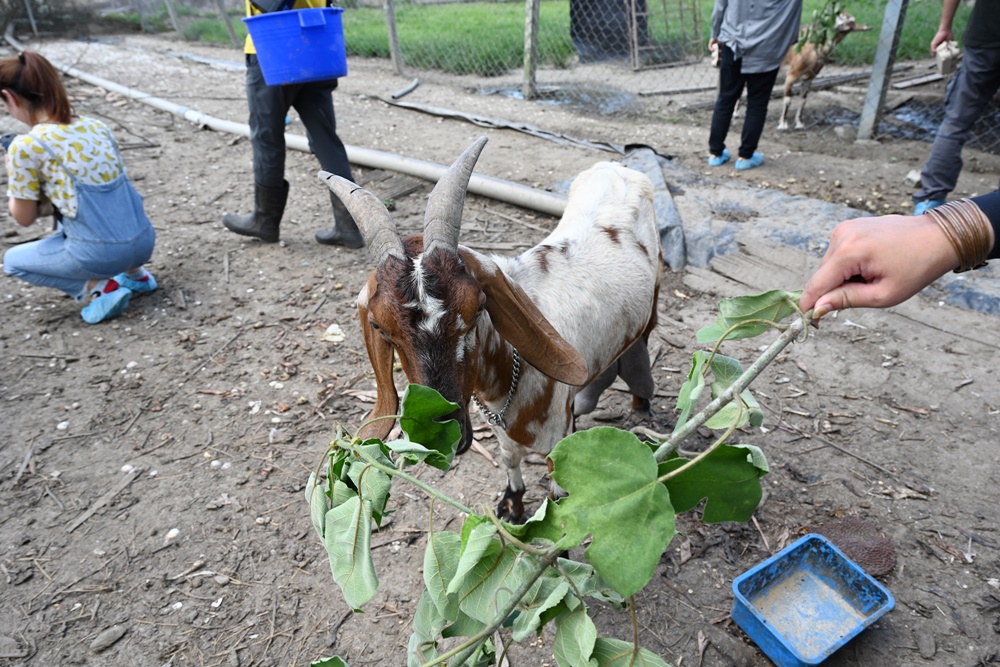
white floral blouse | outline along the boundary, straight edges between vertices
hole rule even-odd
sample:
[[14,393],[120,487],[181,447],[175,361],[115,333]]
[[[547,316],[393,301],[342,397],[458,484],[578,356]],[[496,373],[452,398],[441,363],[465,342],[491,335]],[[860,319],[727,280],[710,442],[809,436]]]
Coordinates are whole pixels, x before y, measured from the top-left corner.
[[[114,181],[122,172],[109,129],[100,121],[88,118],[80,118],[69,124],[41,123],[32,127],[30,132],[42,140],[74,174],[81,183],[98,185]],[[7,152],[8,197],[39,201],[44,194],[66,218],[75,219],[77,212],[76,188],[66,172],[38,142],[28,134],[20,134],[12,142]]]

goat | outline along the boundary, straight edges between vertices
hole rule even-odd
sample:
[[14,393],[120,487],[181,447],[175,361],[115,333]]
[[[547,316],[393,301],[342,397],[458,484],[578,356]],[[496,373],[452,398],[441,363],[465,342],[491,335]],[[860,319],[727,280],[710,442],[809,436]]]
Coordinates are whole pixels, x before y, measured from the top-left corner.
[[802,114],[813,80],[830,59],[833,51],[840,42],[850,33],[871,30],[869,26],[860,25],[853,16],[842,11],[837,14],[832,33],[824,33],[825,40],[821,43],[806,40],[801,47],[797,44],[790,47],[783,62],[788,67],[785,78],[782,110],[777,130],[788,130],[788,124],[786,118],[791,102],[793,85],[801,80],[801,101],[795,116],[795,129],[804,129]]
[[[600,163],[579,175],[572,185],[561,222],[542,242],[516,257],[487,256],[458,243],[465,192],[486,137],[481,137],[462,154],[432,189],[425,212],[423,234],[401,239],[393,219],[377,197],[347,180],[321,171],[319,176],[354,215],[375,265],[358,297],[358,311],[366,348],[375,372],[377,399],[369,419],[397,414],[398,398],[392,375],[394,350],[409,382],[429,386],[461,407],[451,416],[461,424],[460,454],[473,443],[468,403],[474,402],[496,433],[507,474],[507,484],[497,514],[511,521],[523,521],[525,488],[519,464],[530,450],[545,455],[574,428],[575,417],[593,410],[601,393],[619,376],[628,384],[634,409],[648,411],[654,388],[646,342],[654,327],[661,272],[661,253],[650,180],[641,173],[609,162]],[[383,419],[364,426],[361,436],[386,438],[393,421]],[[551,494],[561,492],[553,482]]]

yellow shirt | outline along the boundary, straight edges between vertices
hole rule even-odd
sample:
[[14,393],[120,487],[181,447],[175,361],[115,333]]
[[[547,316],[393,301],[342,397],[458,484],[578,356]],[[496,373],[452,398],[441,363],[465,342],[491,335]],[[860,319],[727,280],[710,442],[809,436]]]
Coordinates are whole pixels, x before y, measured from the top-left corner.
[[[296,0],[290,9],[323,8],[327,6],[326,0]],[[245,54],[255,54],[256,50],[249,34],[248,34],[245,41],[244,50]],[[262,13],[258,11],[252,6],[249,0],[245,0],[246,16],[254,16]]]
[[[98,185],[108,183],[118,178],[121,172],[119,159],[107,128],[101,121],[89,118],[80,118],[67,125],[41,123],[31,128],[31,132],[49,147],[81,183]],[[7,151],[8,197],[38,201],[45,195],[66,218],[75,219],[78,205],[75,185],[66,172],[36,140],[27,134],[20,134],[14,140]]]

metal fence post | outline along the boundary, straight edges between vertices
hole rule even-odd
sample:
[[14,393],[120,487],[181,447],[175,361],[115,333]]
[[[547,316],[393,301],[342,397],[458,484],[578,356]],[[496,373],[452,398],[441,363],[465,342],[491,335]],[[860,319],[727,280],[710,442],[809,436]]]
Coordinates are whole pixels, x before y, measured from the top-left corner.
[[857,141],[873,140],[880,121],[886,95],[909,0],[889,0],[886,6],[884,19],[873,65],[873,70],[859,124]]
[[185,39],[184,33],[181,27],[173,0],[164,0],[173,25],[176,31]]
[[134,4],[137,12],[139,14],[140,24],[143,31],[148,33],[152,31],[147,23],[147,19],[145,13],[143,9],[143,0],[134,0]]
[[228,15],[224,4],[224,0],[216,0],[216,4],[218,8],[221,18],[228,32],[233,45],[235,47],[239,48],[241,45],[238,37]]
[[524,41],[524,79],[522,89],[522,95],[525,100],[533,100],[537,95],[537,84],[536,80],[538,53],[538,38],[540,7],[540,0],[526,0],[525,34]]
[[30,0],[24,0],[24,4],[26,9],[29,20],[33,33],[37,38],[38,34],[38,30],[36,22],[34,18]]
[[384,0],[383,4],[385,16],[391,61],[397,75],[404,76],[403,59],[398,38],[395,15],[394,11],[393,0]]

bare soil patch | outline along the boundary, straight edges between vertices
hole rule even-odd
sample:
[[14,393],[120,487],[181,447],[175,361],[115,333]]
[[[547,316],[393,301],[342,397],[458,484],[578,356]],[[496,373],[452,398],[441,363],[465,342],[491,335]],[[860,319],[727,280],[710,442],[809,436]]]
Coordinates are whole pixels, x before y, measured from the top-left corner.
[[[371,266],[364,252],[319,247],[311,234],[330,223],[329,200],[312,155],[288,152],[291,195],[278,246],[244,240],[221,228],[223,210],[247,211],[253,197],[249,142],[200,128],[167,113],[71,79],[69,84],[78,112],[110,122],[159,235],[151,268],[162,286],[112,322],[88,327],[72,301],[4,277],[0,296],[0,397],[4,405],[0,447],[0,665],[286,666],[337,653],[354,665],[402,665],[420,588],[429,503],[416,489],[392,497],[396,512],[374,541],[381,591],[362,615],[351,614],[331,578],[327,557],[312,530],[302,491],[338,423],[356,429],[369,408],[374,384],[356,320],[354,301]],[[894,310],[846,312],[782,356],[755,385],[767,428],[744,433],[741,441],[761,445],[771,462],[764,500],[751,524],[705,525],[696,511],[678,518],[681,532],[649,586],[637,597],[640,643],[676,665],[768,665],[765,656],[728,620],[732,579],[808,529],[838,517],[855,515],[874,525],[896,547],[896,567],[881,579],[896,597],[896,610],[829,661],[831,665],[985,665],[1000,662],[1000,483],[998,345],[996,318],[918,298]],[[610,155],[389,107],[377,99],[405,86],[383,63],[358,62],[335,95],[340,131],[347,143],[447,164],[480,133],[491,136],[477,172],[547,189]],[[666,274],[652,346],[659,397],[650,429],[671,429],[673,401],[695,349],[694,331],[713,320],[720,296],[801,287],[819,256],[741,239],[740,252],[718,257],[711,267]],[[767,166],[731,179],[871,210],[909,201],[905,174],[926,156],[924,144],[858,145],[831,141],[818,153],[803,135],[767,131]],[[236,61],[236,52],[131,36],[122,43],[45,42],[33,48],[81,69],[230,120],[246,122],[242,74],[169,55],[180,50]],[[643,143],[675,155],[677,164],[703,173],[707,127],[585,115],[427,83],[407,98],[620,144]],[[541,240],[554,218],[470,195],[463,230],[465,244],[516,248]],[[427,468],[419,476],[468,504],[494,505],[504,471],[472,452],[445,475]],[[612,389],[581,425],[634,426],[626,394]],[[978,156],[962,176],[961,192],[988,192],[998,181],[992,156]],[[418,230],[429,185],[397,198],[395,215],[403,231]],[[514,665],[552,665],[551,636],[545,632],[536,642],[514,649]],[[609,608],[597,611],[601,634],[631,639],[631,620]],[[7,222],[2,240],[5,247],[46,233],[45,224],[22,230]],[[543,461],[528,466],[530,506],[543,498]],[[757,341],[727,348],[732,357],[755,357]],[[455,528],[462,518],[436,507],[436,524]],[[342,343],[321,340],[334,323],[345,331]],[[694,206],[680,187],[674,194],[682,211]],[[482,444],[492,452],[497,444],[484,431]],[[356,180],[372,179],[371,170],[357,169]]]

